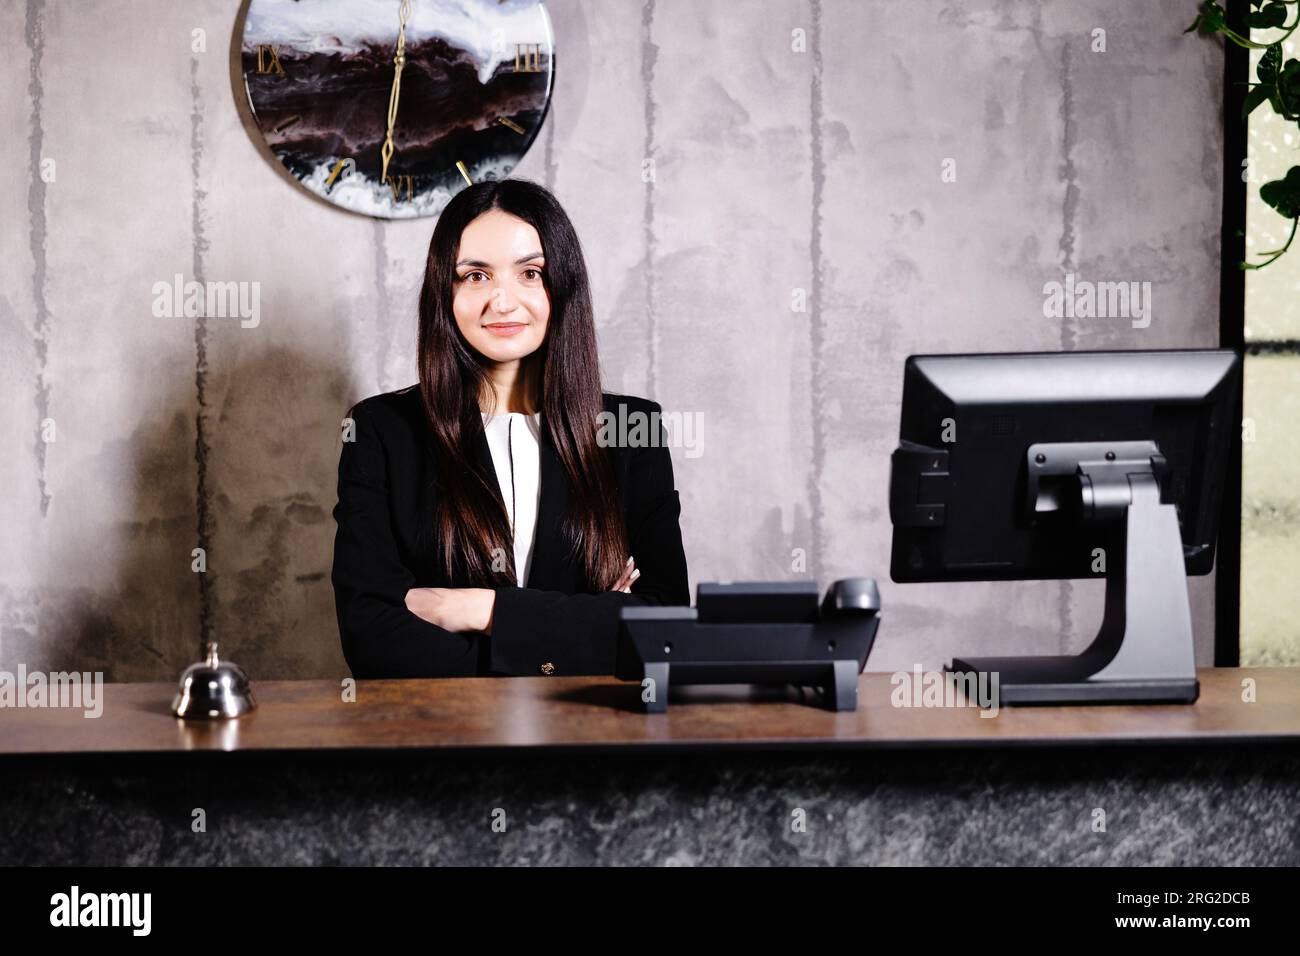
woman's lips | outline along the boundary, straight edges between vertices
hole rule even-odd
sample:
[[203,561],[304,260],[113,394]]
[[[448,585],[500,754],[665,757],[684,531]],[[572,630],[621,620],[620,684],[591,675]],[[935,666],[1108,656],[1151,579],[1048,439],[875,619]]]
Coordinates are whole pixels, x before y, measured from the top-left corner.
[[505,324],[497,324],[485,326],[488,332],[495,335],[504,336],[511,336],[517,334],[526,327],[526,323],[509,323]]

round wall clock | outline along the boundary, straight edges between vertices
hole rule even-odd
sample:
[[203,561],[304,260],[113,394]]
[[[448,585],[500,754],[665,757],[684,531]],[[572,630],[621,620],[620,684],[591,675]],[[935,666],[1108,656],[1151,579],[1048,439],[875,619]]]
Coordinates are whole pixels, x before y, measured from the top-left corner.
[[504,178],[516,167],[537,134],[548,110],[554,76],[554,37],[543,0],[249,0],[241,47],[244,84],[255,122],[272,154],[305,189],[342,208],[376,217],[401,218],[437,215],[456,192],[475,181]]

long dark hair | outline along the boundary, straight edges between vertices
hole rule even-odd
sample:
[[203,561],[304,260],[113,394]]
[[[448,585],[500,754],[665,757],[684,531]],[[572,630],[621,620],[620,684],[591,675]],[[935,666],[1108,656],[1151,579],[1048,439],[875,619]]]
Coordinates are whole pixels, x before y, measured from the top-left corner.
[[441,212],[430,243],[419,304],[418,361],[422,403],[435,445],[437,492],[435,535],[438,562],[456,587],[517,584],[508,516],[497,480],[470,452],[470,440],[482,427],[479,401],[489,389],[484,358],[466,342],[453,315],[456,252],[465,226],[484,213],[496,208],[530,223],[538,232],[546,262],[542,275],[551,306],[544,344],[520,363],[524,383],[540,385],[541,426],[557,452],[570,484],[569,506],[560,528],[571,559],[580,560],[592,590],[609,589],[621,574],[626,560],[626,538],[609,453],[597,443],[598,415],[604,410],[589,282],[580,243],[572,223],[554,196],[541,185],[521,179],[481,181],[460,191]]

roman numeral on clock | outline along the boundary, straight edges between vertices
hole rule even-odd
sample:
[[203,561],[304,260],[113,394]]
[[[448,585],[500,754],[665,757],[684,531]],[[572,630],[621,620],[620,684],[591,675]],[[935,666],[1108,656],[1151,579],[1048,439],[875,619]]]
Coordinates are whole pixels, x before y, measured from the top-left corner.
[[[392,193],[394,202],[409,201],[413,198],[413,175],[408,174],[404,175],[390,176],[386,179]],[[405,200],[401,197],[404,190]]]
[[536,43],[516,43],[514,68],[515,72],[534,73],[541,72],[540,59],[541,45]]
[[266,75],[275,75],[286,76],[285,71],[279,59],[277,46],[271,44],[258,44],[256,48],[257,54],[257,74]]

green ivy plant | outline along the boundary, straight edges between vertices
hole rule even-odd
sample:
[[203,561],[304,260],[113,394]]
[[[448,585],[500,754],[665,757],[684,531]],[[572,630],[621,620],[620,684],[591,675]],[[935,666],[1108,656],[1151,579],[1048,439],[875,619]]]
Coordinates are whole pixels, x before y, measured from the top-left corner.
[[[1258,83],[1246,84],[1249,88],[1243,104],[1242,120],[1266,101],[1277,115],[1300,126],[1300,60],[1290,59],[1283,62],[1282,44],[1300,25],[1300,0],[1251,0],[1247,21],[1249,28],[1285,30],[1282,35],[1269,44],[1256,43],[1227,27],[1225,11],[1217,2],[1199,3],[1197,18],[1184,33],[1196,31],[1201,37],[1221,33],[1229,41],[1245,48],[1265,50],[1256,69]],[[1240,263],[1241,269],[1260,269],[1275,261],[1289,249],[1300,224],[1300,165],[1293,166],[1282,179],[1264,183],[1260,189],[1260,198],[1282,216],[1292,221],[1291,233],[1282,249],[1259,253],[1269,258],[1259,263]],[[1292,11],[1295,18],[1288,24]]]

